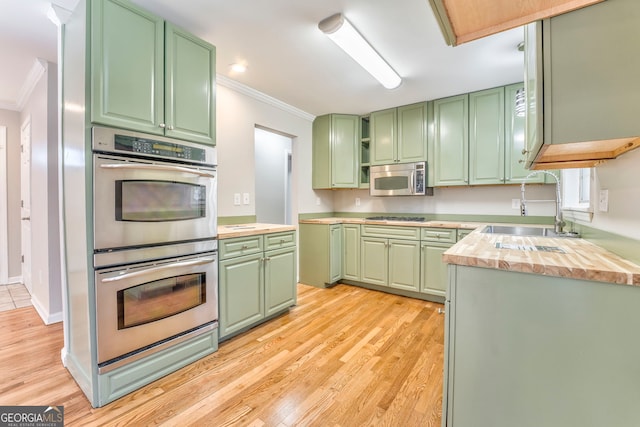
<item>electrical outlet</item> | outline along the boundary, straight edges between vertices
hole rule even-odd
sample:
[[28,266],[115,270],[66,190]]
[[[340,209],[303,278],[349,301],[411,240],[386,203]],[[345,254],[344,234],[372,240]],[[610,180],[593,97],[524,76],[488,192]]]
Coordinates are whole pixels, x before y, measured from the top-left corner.
[[249,205],[250,203],[250,194],[248,193],[243,193],[243,204],[245,205]]
[[317,206],[321,205],[321,201],[320,197],[316,197],[316,205],[319,205]]
[[239,193],[234,193],[234,204],[235,206],[239,206],[241,203],[241,194]]
[[604,189],[599,191],[599,211],[602,212],[608,212],[608,189]]
[[356,207],[360,206],[360,199],[361,198],[357,197],[355,199],[355,206],[358,206]]
[[512,209],[520,209],[520,199],[512,199]]

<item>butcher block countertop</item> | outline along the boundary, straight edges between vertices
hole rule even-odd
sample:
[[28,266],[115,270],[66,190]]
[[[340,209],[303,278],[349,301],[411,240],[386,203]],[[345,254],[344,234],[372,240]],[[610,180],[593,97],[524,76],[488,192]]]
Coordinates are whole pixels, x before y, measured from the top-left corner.
[[224,239],[249,236],[254,235],[272,233],[290,231],[296,230],[296,226],[290,225],[255,223],[250,223],[248,224],[224,225],[218,226],[218,239]]
[[[447,263],[467,266],[497,269],[569,278],[640,286],[640,266],[608,251],[584,239],[578,238],[562,238],[481,233],[483,227],[487,223],[446,221],[381,221],[356,218],[329,217],[323,218],[300,220],[299,224],[370,224],[402,226],[476,229],[445,252],[442,259]],[[496,248],[498,242],[502,248]]]
[[481,233],[478,228],[445,252],[442,259],[447,263],[468,266],[489,268],[569,278],[640,286],[640,266],[616,255],[586,240],[578,238],[561,238]]
[[379,225],[402,226],[424,227],[447,228],[474,229],[485,223],[450,221],[403,221],[381,220],[373,220],[358,218],[328,217],[330,218],[322,218],[299,220],[299,224],[322,224],[326,225],[337,224],[374,224]]

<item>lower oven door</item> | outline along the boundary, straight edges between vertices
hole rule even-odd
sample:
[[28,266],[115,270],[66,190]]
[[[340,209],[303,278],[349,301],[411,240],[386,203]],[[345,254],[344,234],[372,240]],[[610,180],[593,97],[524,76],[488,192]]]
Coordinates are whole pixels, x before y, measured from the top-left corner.
[[102,154],[94,154],[94,242],[96,251],[148,246],[215,238],[217,234],[216,203],[216,170],[212,167],[187,165],[151,160],[122,157]]
[[211,252],[196,256],[134,265],[123,268],[97,271],[95,275],[98,363],[101,364],[123,356],[128,356],[143,350],[147,351],[150,346],[192,331],[201,326],[218,320],[217,286],[217,252]]

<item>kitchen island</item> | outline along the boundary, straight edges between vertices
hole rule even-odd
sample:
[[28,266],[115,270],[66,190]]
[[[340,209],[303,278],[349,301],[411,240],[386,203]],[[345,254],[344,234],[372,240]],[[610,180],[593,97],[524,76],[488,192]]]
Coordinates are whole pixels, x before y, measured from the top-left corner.
[[640,326],[640,267],[582,239],[535,237],[482,233],[478,229],[444,253],[443,260],[450,264],[445,323],[445,367],[443,413],[443,426],[604,426],[640,426],[640,412],[636,409],[640,396],[640,368],[640,343],[635,337]]

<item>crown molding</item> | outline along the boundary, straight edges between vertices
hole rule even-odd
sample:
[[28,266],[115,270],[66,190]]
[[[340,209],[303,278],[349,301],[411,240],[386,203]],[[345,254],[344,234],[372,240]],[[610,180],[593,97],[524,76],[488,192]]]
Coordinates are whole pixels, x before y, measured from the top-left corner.
[[37,84],[42,76],[43,76],[48,66],[47,61],[40,58],[36,58],[31,69],[27,75],[19,93],[17,101],[16,100],[17,111],[22,111],[26,105]]
[[273,106],[301,118],[311,122],[315,119],[315,116],[302,110],[281,101],[252,88],[220,74],[216,74],[216,83],[227,88],[234,90],[257,100]]

